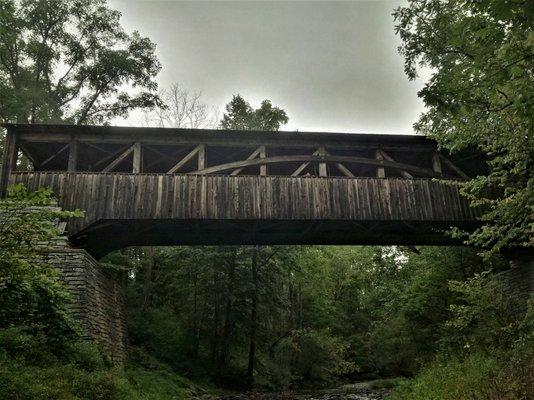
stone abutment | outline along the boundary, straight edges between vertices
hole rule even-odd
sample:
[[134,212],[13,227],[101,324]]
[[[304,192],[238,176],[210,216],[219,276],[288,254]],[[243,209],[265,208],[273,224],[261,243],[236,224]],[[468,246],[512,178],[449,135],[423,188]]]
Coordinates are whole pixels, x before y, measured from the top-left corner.
[[81,325],[83,338],[96,341],[115,364],[120,364],[124,360],[126,340],[127,340],[123,303],[123,294],[119,279],[100,265],[86,250],[72,248],[65,237],[59,237],[49,244],[43,260],[60,271],[60,278],[65,284],[70,294],[70,301],[68,308],[71,315]]
[[523,315],[527,308],[527,304],[529,299],[534,297],[534,251],[528,251],[526,252],[518,252],[507,255],[510,265],[510,269],[496,274],[497,281],[501,283],[508,295],[516,300],[518,315]]

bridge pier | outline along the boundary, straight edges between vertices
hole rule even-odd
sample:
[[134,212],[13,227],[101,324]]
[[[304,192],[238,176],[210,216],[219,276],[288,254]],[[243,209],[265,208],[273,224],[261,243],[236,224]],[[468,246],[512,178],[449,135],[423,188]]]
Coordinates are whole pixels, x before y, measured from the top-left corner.
[[527,251],[523,252],[515,251],[505,255],[510,264],[510,269],[496,274],[497,280],[501,283],[508,294],[517,300],[517,310],[518,315],[522,315],[526,310],[528,300],[534,296],[534,251]]
[[123,311],[123,296],[121,286],[117,278],[103,269],[89,253],[82,249],[76,249],[70,246],[67,238],[59,237],[50,242],[43,260],[60,271],[60,279],[64,282],[71,297],[68,309],[72,317],[81,324],[83,339],[93,340],[99,344],[115,364],[120,364],[124,361],[126,338],[127,340],[125,321]]

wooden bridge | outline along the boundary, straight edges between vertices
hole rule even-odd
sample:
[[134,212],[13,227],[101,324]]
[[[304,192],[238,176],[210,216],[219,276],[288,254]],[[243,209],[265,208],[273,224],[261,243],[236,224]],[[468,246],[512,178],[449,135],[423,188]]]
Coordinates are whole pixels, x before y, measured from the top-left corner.
[[[451,226],[475,227],[480,210],[472,209],[459,193],[455,182],[481,172],[485,166],[478,154],[465,152],[451,155],[438,151],[434,142],[422,136],[299,132],[267,132],[56,125],[18,125],[8,125],[0,183],[0,195],[4,195],[8,184],[22,183],[31,189],[51,186],[63,208],[85,210],[85,217],[68,221],[68,235],[74,245],[85,248],[96,257],[128,245],[205,244],[447,244],[452,240],[442,233]],[[33,171],[17,171],[17,159],[21,152],[33,163]]]

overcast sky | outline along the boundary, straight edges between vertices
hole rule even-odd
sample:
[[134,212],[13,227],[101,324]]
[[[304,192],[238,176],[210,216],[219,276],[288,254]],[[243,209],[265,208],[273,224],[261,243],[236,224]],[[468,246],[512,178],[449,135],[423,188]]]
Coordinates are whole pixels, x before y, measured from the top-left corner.
[[157,54],[163,66],[158,79],[160,87],[164,88],[175,82],[190,90],[202,90],[205,103],[222,108],[238,92],[254,106],[258,106],[261,100],[267,99],[286,110],[291,121],[283,130],[391,133],[413,133],[412,125],[424,108],[416,93],[424,81],[409,82],[403,71],[403,61],[396,49],[400,42],[394,33],[394,25],[391,13],[402,2],[389,0],[380,1],[312,2],[299,1],[281,2],[241,1],[237,2],[207,1],[109,0],[110,6],[122,12],[122,23],[127,31],[137,30],[157,44]]

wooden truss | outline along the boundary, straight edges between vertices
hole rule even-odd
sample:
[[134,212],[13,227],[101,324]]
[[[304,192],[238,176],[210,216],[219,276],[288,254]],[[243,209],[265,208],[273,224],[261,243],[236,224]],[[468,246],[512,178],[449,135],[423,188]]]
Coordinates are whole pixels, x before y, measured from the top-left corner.
[[[236,176],[245,174],[262,176],[281,175],[296,177],[311,175],[323,177],[338,176],[349,178],[372,176],[380,178],[399,177],[406,179],[423,178],[438,178],[469,179],[468,175],[457,165],[437,150],[434,142],[419,140],[415,145],[413,137],[406,137],[406,142],[380,137],[373,143],[364,135],[356,136],[360,139],[354,140],[352,135],[312,136],[316,134],[249,135],[245,132],[239,137],[200,130],[198,134],[192,130],[180,135],[137,136],[126,133],[116,134],[117,128],[110,127],[110,135],[77,134],[75,126],[69,134],[51,135],[31,126],[21,134],[8,127],[0,182],[6,182],[11,171],[16,170],[16,163],[19,150],[29,158],[37,171],[99,172],[106,173],[122,172],[141,173],[191,174],[201,175],[214,174]],[[96,127],[103,130],[108,128]]]
[[[318,176],[325,177],[329,176],[327,165],[331,165],[341,172],[342,176],[352,178],[359,176],[346,165],[362,165],[373,166],[376,170],[376,177],[386,178],[386,169],[396,170],[403,178],[410,179],[417,177],[443,177],[443,164],[459,178],[468,179],[468,175],[443,155],[436,152],[432,154],[432,169],[395,161],[388,153],[381,149],[376,149],[374,158],[330,154],[324,146],[320,146],[311,154],[299,154],[279,156],[268,156],[266,146],[262,145],[256,148],[246,159],[208,166],[206,154],[207,144],[199,144],[194,147],[183,157],[176,159],[140,142],[135,142],[124,146],[114,152],[107,151],[107,155],[94,164],[95,171],[106,172],[114,172],[118,166],[130,159],[132,173],[150,172],[143,168],[143,151],[148,150],[154,152],[163,158],[173,161],[173,165],[165,173],[170,174],[180,174],[185,165],[196,159],[196,169],[184,173],[201,175],[212,174],[221,174],[233,176],[239,175],[247,167],[259,167],[259,176],[268,176],[268,165],[299,162],[301,164],[289,175],[294,177],[301,176],[304,171],[313,163],[318,165]],[[43,169],[49,163],[64,152],[68,151],[68,160],[67,171],[74,173],[77,169],[78,150],[79,146],[78,141],[71,141],[38,165],[39,169]]]

